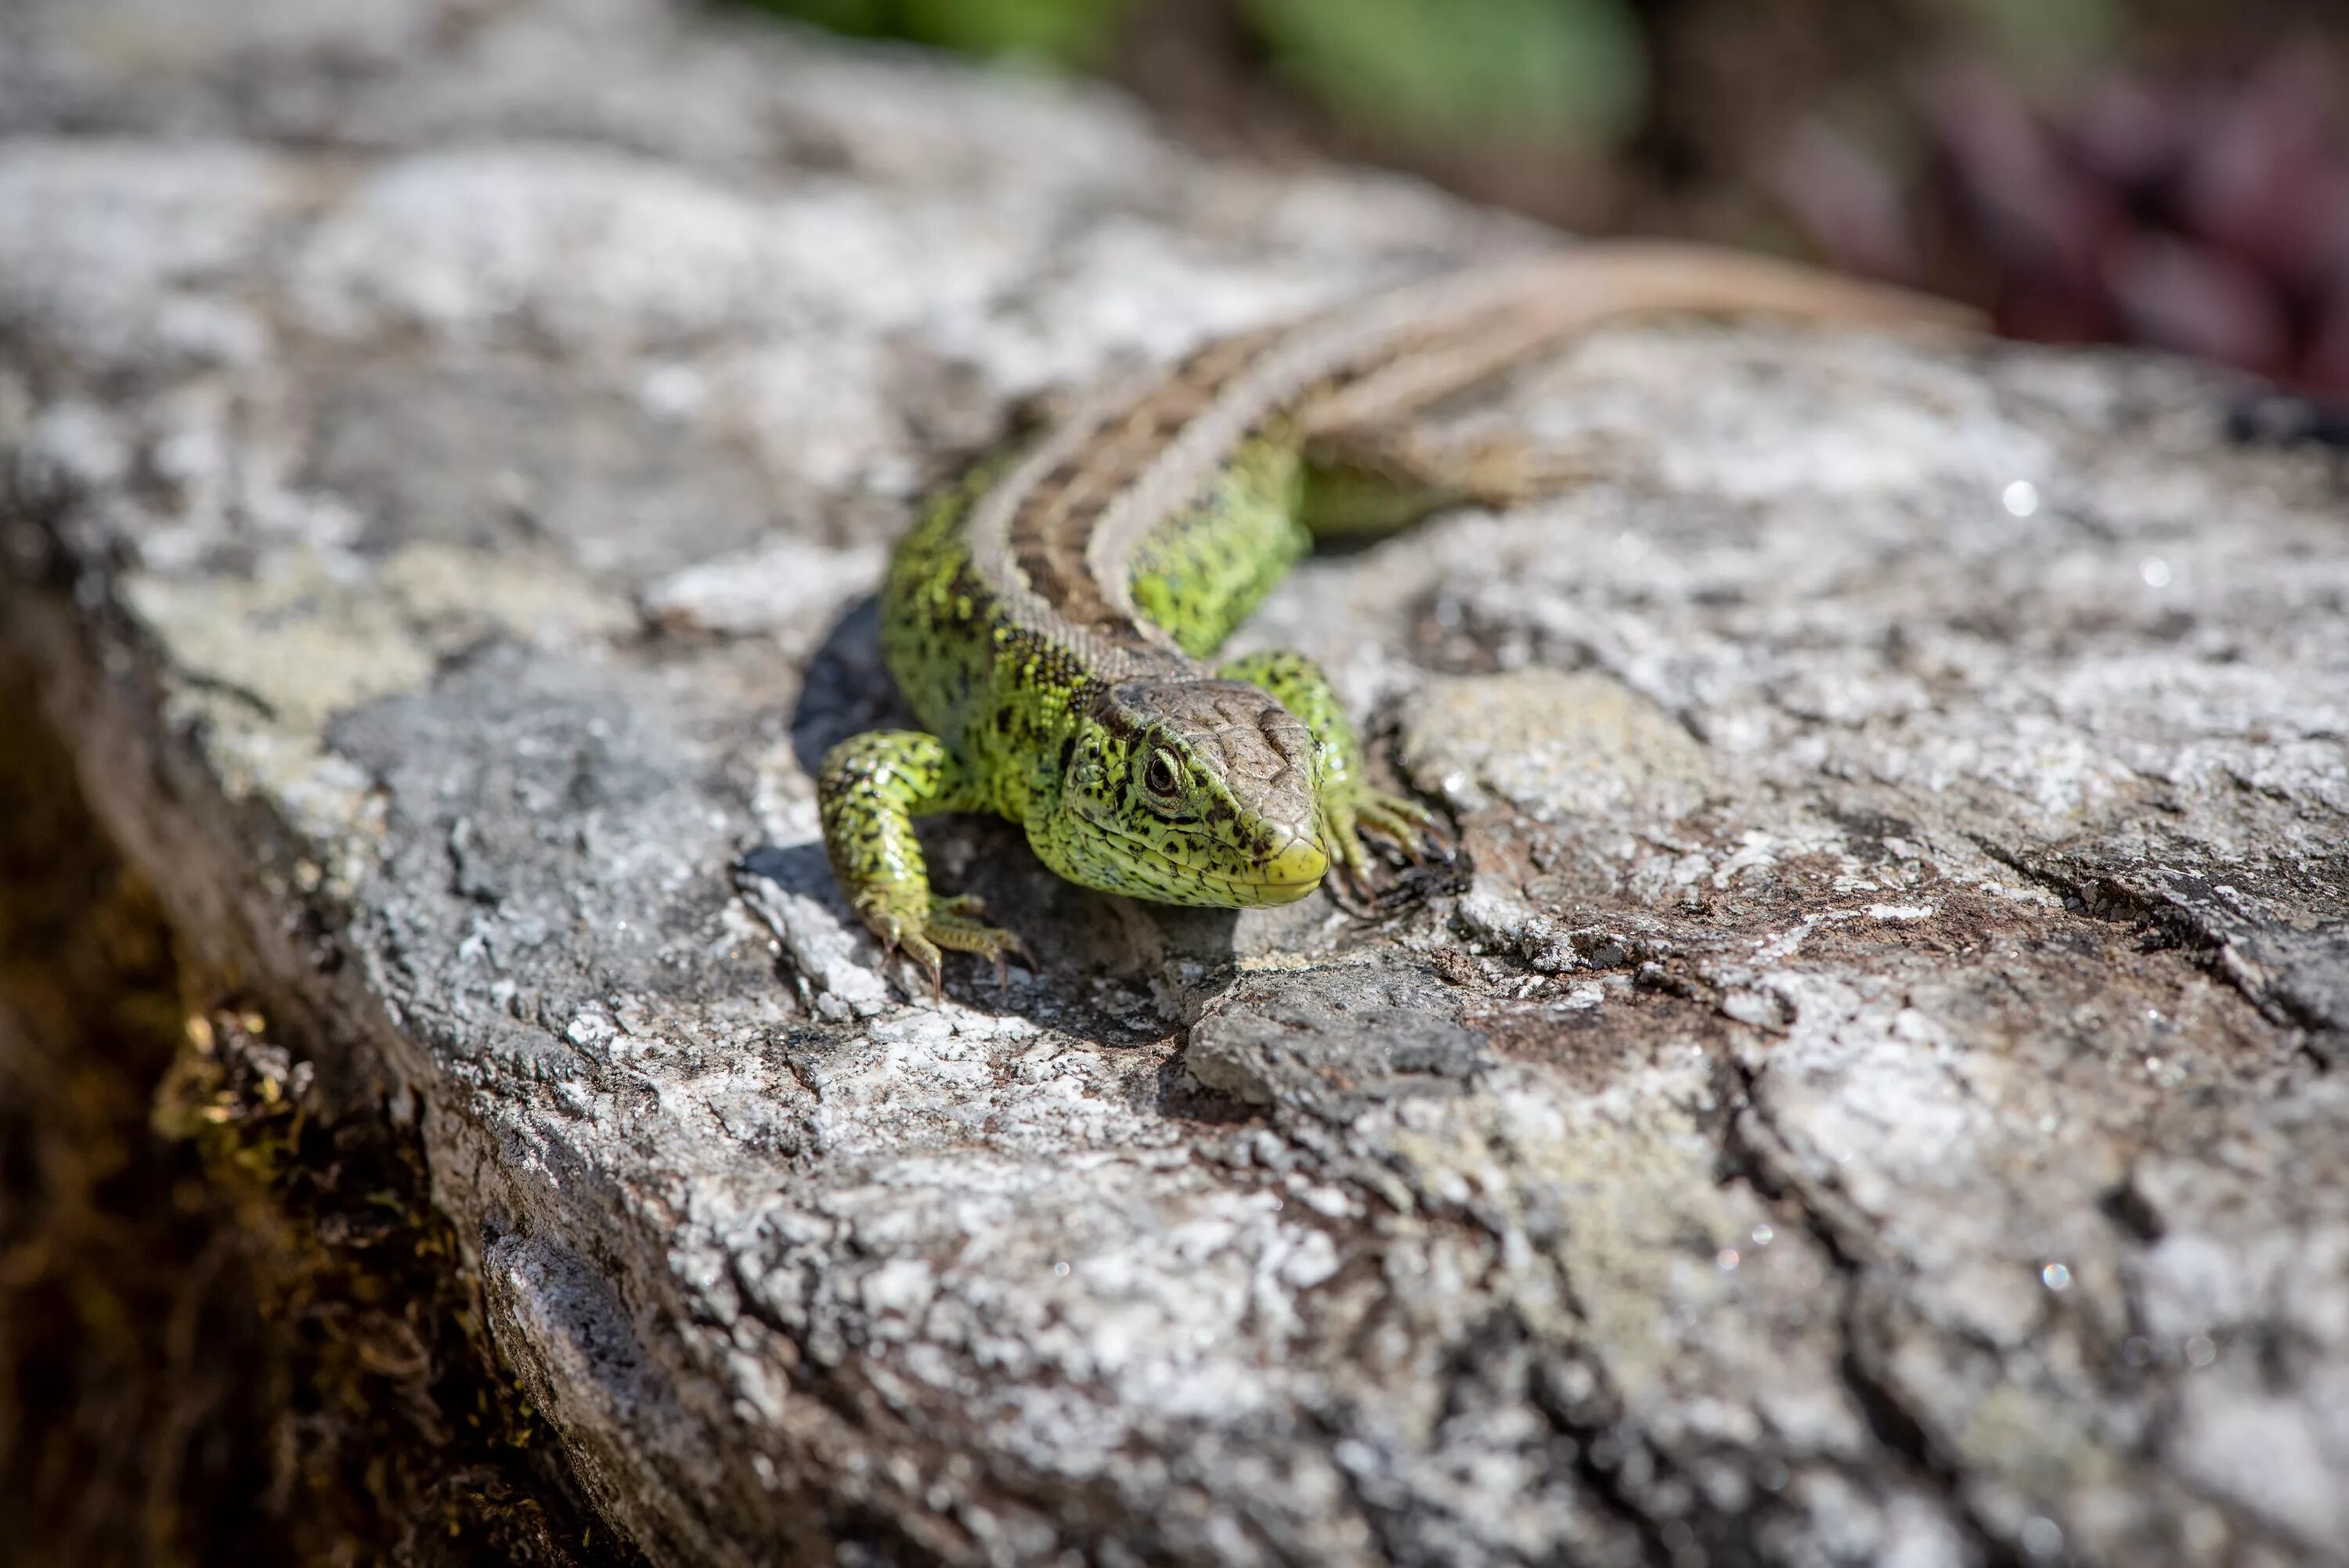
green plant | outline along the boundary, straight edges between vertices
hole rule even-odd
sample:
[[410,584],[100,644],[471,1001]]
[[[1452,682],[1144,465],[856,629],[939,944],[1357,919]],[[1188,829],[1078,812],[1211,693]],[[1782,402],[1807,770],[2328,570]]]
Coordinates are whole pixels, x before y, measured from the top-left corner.
[[1095,59],[1127,5],[1127,0],[758,0],[765,8],[850,36],[895,37],[978,55],[1027,57],[1077,67]]
[[1419,139],[1456,140],[1494,138],[1611,140],[1629,131],[1644,104],[1647,72],[1639,30],[1620,0],[1243,0],[1243,9],[1286,75],[1325,105],[1360,124]]
[[[1492,139],[1612,141],[1630,130],[1644,105],[1648,76],[1640,34],[1625,0],[1234,0],[1239,15],[1281,74],[1300,92],[1354,125],[1424,143]],[[901,38],[985,56],[1015,56],[1079,68],[1100,60],[1136,0],[755,0],[766,8],[843,34]]]

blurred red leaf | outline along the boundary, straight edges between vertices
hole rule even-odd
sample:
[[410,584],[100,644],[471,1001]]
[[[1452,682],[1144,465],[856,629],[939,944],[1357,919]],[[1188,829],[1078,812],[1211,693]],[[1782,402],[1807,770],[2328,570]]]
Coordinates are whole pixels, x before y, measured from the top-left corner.
[[2309,57],[2279,55],[2224,99],[2186,164],[2179,196],[2180,217],[2187,230],[2241,255],[2289,284],[2303,284],[2327,270],[2349,232],[2349,174],[2333,126],[2323,66]]
[[2349,128],[2341,123],[2326,65],[2317,51],[2280,48],[2242,77],[2157,79],[2115,72],[2078,84],[2059,108],[2036,113],[2013,83],[1980,63],[1949,64],[1913,81],[1910,98],[1939,157],[1935,178],[1912,189],[1890,179],[1867,150],[1816,127],[1806,128],[1768,173],[1773,188],[1828,256],[1859,271],[1944,285],[1971,280],[2009,335],[2048,341],[2120,338],[2195,355],[2313,391],[2349,397]]
[[1818,245],[1838,265],[1865,274],[1914,284],[1924,281],[1925,266],[1911,234],[1900,184],[1876,160],[1847,137],[1816,120],[1804,123],[1763,170],[1763,179]]
[[2002,269],[2031,274],[2046,290],[2089,298],[2098,287],[2099,258],[2108,240],[2121,227],[2123,215],[2107,191],[2068,165],[2010,84],[1980,67],[1951,67],[1930,74],[1918,85],[1918,98],[1975,221],[1976,232]]
[[2108,269],[2108,283],[2129,335],[2135,340],[2272,376],[2284,374],[2292,364],[2290,326],[2272,285],[2249,264],[2224,252],[2164,234],[2145,234],[2115,250]]
[[2344,268],[2334,275],[2332,288],[2296,379],[2309,391],[2339,399],[2349,400],[2349,268]]

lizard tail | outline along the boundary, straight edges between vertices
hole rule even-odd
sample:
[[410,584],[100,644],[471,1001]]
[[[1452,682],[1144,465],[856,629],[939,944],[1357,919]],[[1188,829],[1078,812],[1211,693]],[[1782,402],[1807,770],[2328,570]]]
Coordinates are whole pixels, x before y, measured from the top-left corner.
[[1755,315],[1879,327],[1930,335],[1972,336],[1988,331],[1984,315],[1969,305],[1903,287],[1845,276],[1780,258],[1662,242],[1586,242],[1538,265],[1551,274],[1533,285],[1555,302],[1562,327],[1568,331],[1622,315],[1686,312],[1713,316]]
[[1897,286],[1858,280],[1776,258],[1663,242],[1588,242],[1531,259],[1395,291],[1382,315],[1395,325],[1391,336],[1372,331],[1349,345],[1369,367],[1317,402],[1305,422],[1309,433],[1361,425],[1441,399],[1502,372],[1539,349],[1620,319],[1681,315],[1727,317],[1757,316],[1888,330],[1930,340],[1961,341],[1984,334],[1989,323],[1970,306]]

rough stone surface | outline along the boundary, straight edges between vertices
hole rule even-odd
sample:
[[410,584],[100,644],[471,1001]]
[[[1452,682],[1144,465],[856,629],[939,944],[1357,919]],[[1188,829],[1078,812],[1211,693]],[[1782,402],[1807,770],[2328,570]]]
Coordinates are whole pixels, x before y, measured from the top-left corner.
[[1000,823],[942,822],[929,837],[946,884],[981,892],[1045,954],[1041,973],[954,970],[944,1005],[894,988],[822,872],[808,769],[825,742],[891,713],[863,594],[914,496],[1044,391],[1523,235],[1399,182],[1209,165],[1160,143],[1118,102],[616,0],[388,0],[361,7],[177,0],[27,0],[0,28],[0,441],[6,457],[5,638],[39,673],[99,809],[196,944],[251,977],[336,1093],[419,1127],[492,1321],[598,1505],[657,1562],[740,1565],[854,1542],[864,1560],[1906,1564],[2349,1562],[2349,489],[2336,459],[2229,446],[2222,385],[2148,359],[1661,325],[1606,334],[1473,410],[1593,454],[1588,485],[1519,513],[1460,515],[1300,573],[1246,635],[1325,659],[1408,781],[1455,809],[1468,861],[1361,923],[1320,901],[1243,919],[1145,912],[1054,882]]

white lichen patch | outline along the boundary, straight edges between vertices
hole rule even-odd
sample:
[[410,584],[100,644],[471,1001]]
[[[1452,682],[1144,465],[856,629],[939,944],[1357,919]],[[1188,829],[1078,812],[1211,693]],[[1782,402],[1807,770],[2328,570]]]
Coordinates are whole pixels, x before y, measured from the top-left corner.
[[302,194],[302,181],[290,165],[246,143],[198,141],[176,148],[111,139],[24,137],[0,146],[0,319],[37,326],[45,339],[72,346],[74,356],[98,368],[154,370],[253,361],[269,346],[267,330],[243,297],[247,274],[271,232]]
[[835,551],[801,540],[781,537],[745,553],[689,567],[651,584],[644,596],[645,614],[663,624],[735,635],[756,634],[772,637],[791,652],[807,652],[829,628],[845,602],[877,586],[886,557],[878,546]]
[[520,559],[424,542],[398,552],[370,577],[349,562],[297,549],[271,556],[251,579],[137,573],[125,579],[124,597],[200,692],[218,693],[259,710],[281,731],[316,735],[333,717],[375,699],[422,686],[441,657],[494,631],[544,646],[565,647],[610,636],[635,624],[629,608],[552,561]]

